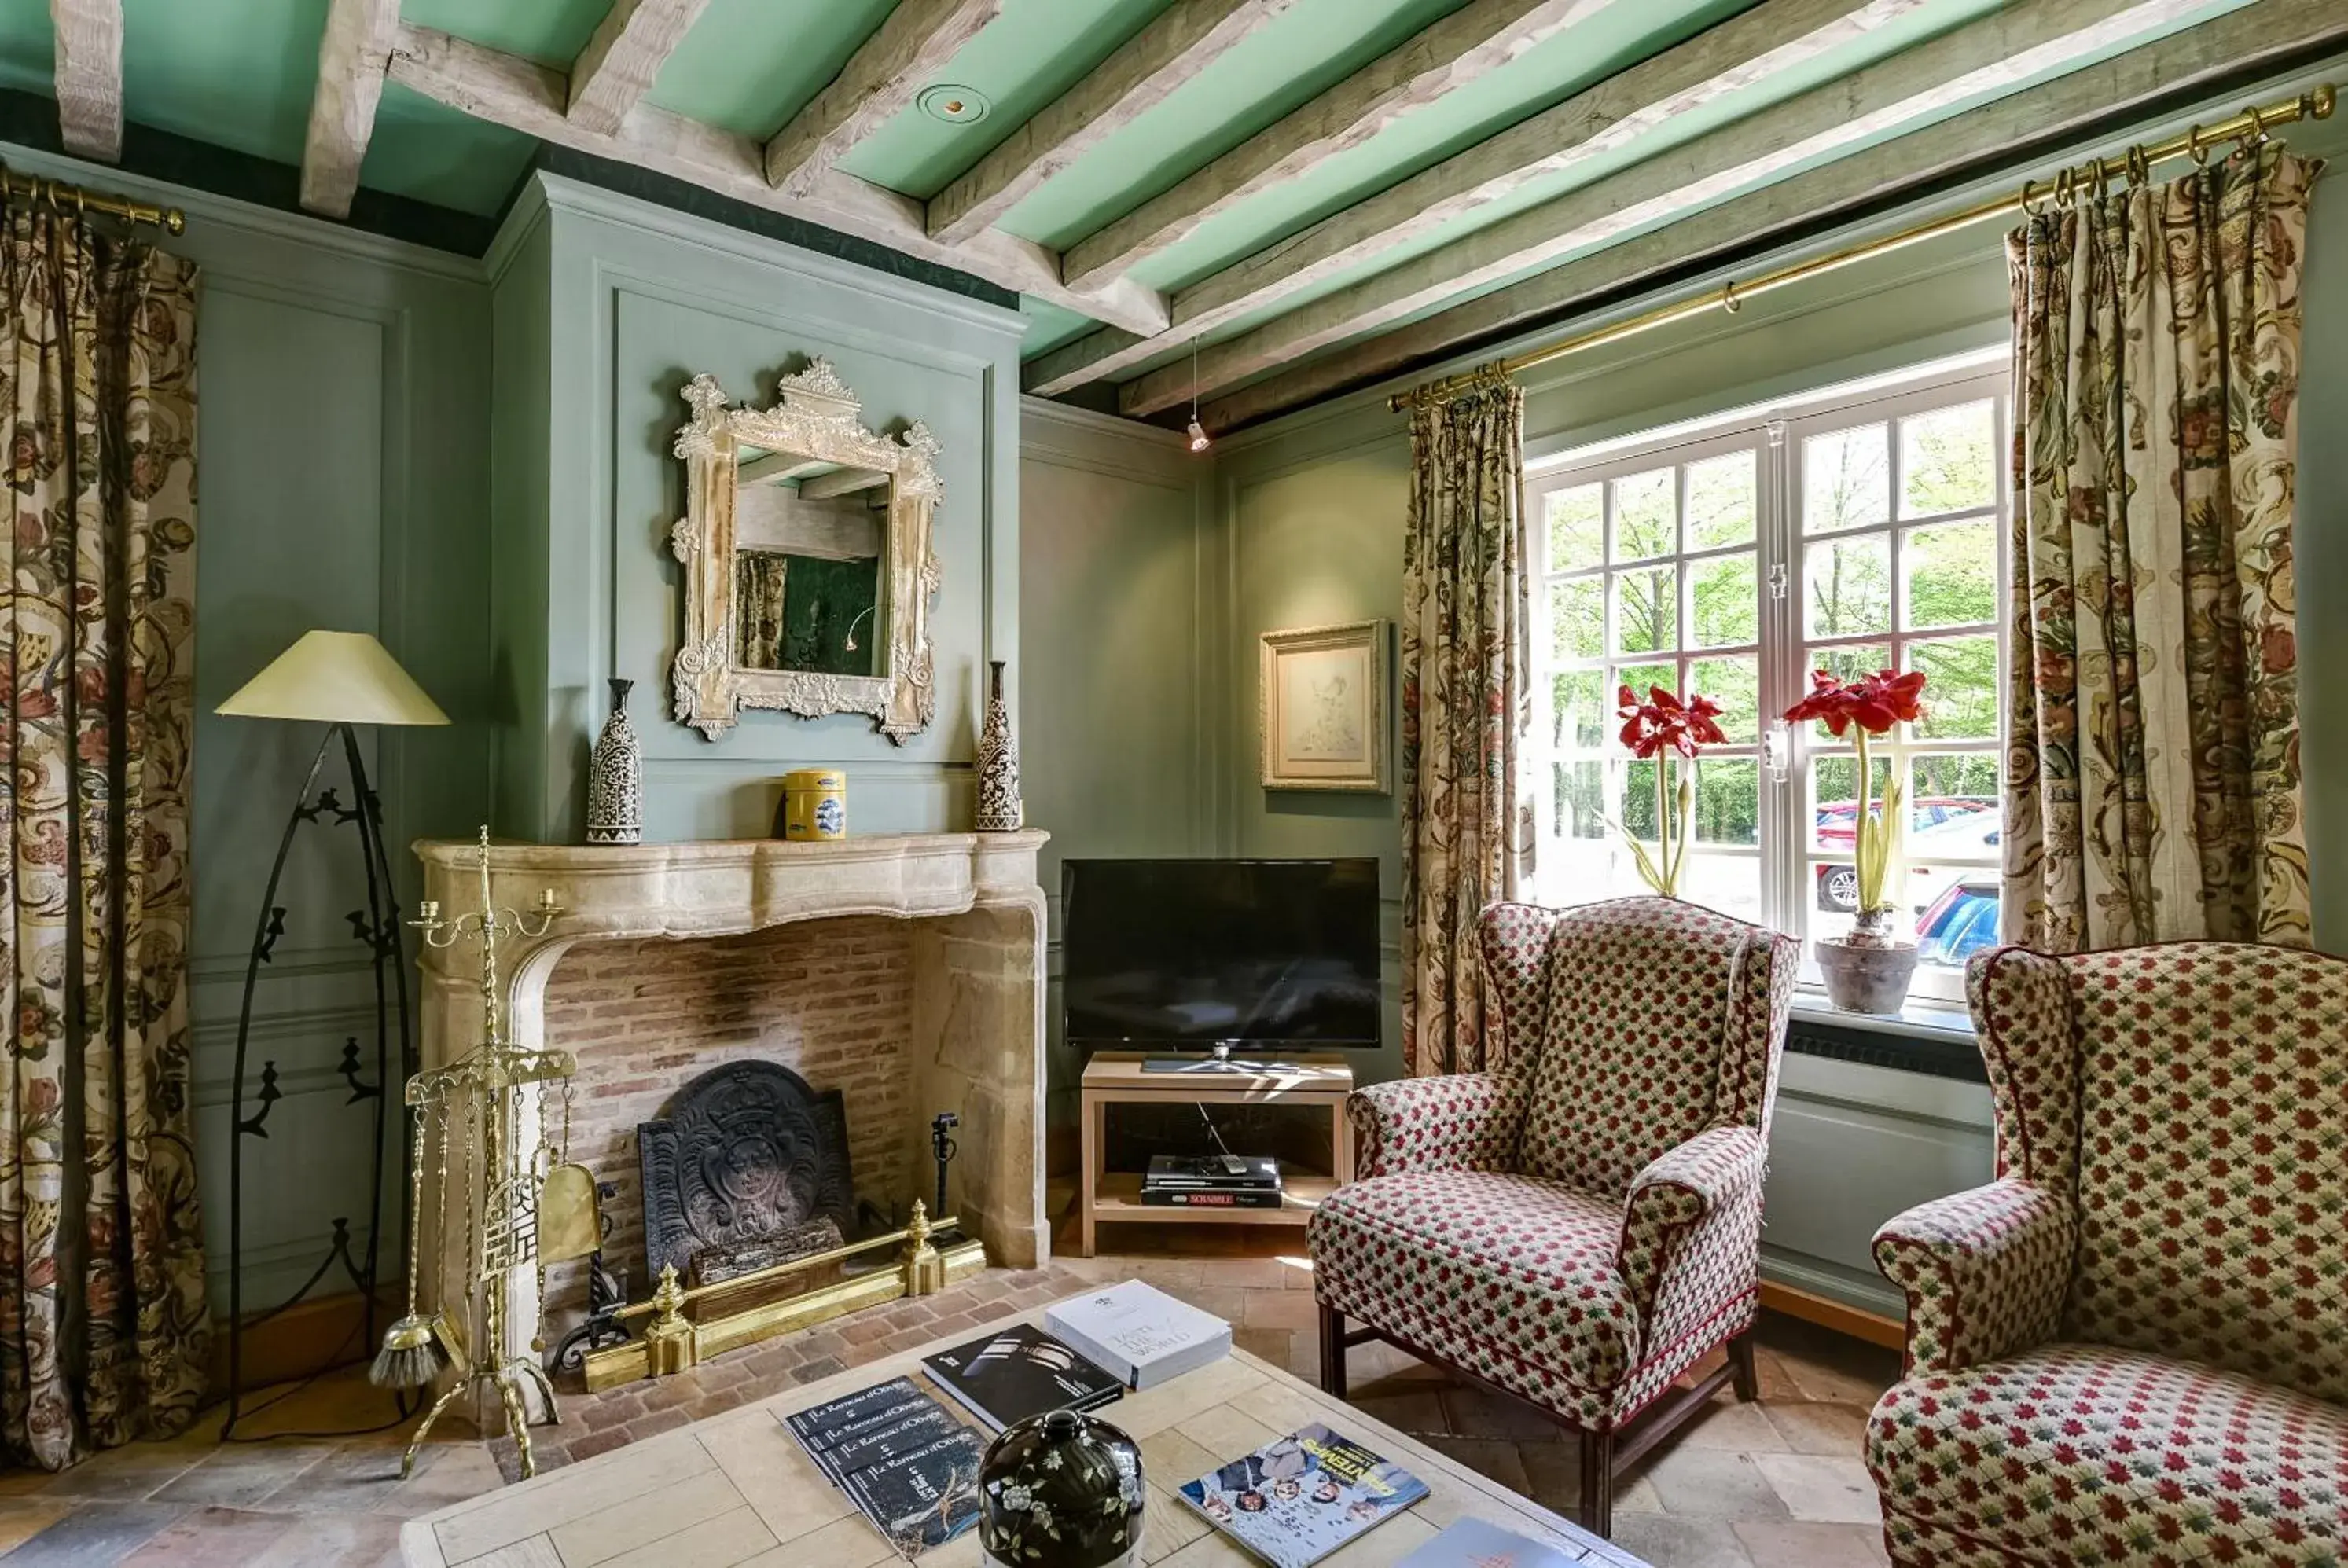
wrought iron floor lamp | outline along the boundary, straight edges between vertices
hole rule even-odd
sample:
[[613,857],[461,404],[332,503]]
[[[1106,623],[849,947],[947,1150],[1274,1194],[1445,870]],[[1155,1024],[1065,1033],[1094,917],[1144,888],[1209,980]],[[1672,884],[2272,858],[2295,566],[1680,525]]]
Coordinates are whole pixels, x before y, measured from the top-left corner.
[[[327,725],[286,819],[263,893],[245,969],[235,1046],[230,1169],[230,1295],[227,1408],[220,1439],[232,1441],[239,1422],[256,1412],[246,1406],[244,1355],[248,1335],[304,1301],[339,1268],[361,1299],[360,1354],[371,1353],[378,1333],[386,1158],[386,1135],[394,1089],[417,1072],[401,916],[385,844],[380,800],[367,777],[357,725],[446,725],[448,718],[371,635],[313,630],[215,710],[223,716],[321,721]],[[371,1156],[364,1248],[354,1242],[349,1214],[335,1215],[317,1264],[292,1294],[249,1318],[244,1311],[244,1169],[247,1140],[266,1138],[273,1107],[282,1098],[275,1058],[264,1058],[256,1082],[249,1071],[257,982],[285,931],[286,908],[278,902],[282,877],[300,830],[306,823],[355,828],[366,892],[366,908],[348,913],[353,938],[367,947],[376,1005],[372,1064],[364,1062],[358,1036],[347,1036],[337,1071],[350,1085],[344,1109],[366,1104]],[[336,742],[340,741],[353,799],[345,805],[334,786],[313,794]],[[400,1181],[399,1236],[415,1222]],[[410,1414],[408,1398],[400,1394],[393,1421]]]

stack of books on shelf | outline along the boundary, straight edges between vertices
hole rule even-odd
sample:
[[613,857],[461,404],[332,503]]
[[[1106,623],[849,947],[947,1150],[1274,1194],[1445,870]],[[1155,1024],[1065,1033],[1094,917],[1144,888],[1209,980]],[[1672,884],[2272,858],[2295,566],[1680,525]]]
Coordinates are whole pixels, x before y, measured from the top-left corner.
[[1282,1181],[1277,1161],[1265,1156],[1204,1155],[1200,1156],[1154,1155],[1142,1184],[1141,1200],[1145,1205],[1202,1208],[1280,1208],[1282,1202]]

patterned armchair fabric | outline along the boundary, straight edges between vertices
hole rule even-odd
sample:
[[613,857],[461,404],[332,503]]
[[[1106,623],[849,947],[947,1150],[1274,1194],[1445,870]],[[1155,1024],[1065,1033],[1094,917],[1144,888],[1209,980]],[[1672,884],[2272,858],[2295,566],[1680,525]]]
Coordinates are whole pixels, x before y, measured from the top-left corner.
[[1876,1237],[1878,1264],[1909,1296],[1908,1377],[1876,1407],[1868,1446],[1894,1561],[1901,1564],[2334,1563],[2348,1560],[2348,962],[2293,949],[2215,943],[2170,944],[2053,959],[2007,948],[1974,961],[1968,985],[1992,1082],[2001,1154],[1997,1181],[1898,1215]]
[[1498,1003],[1503,1065],[1494,1072],[1375,1085],[1352,1099],[1363,1177],[1324,1202],[1307,1232],[1321,1303],[1451,1361],[1595,1431],[1610,1431],[1637,1413],[1704,1351],[1748,1327],[1756,1313],[1763,1147],[1794,975],[1795,944],[1766,931],[1675,901],[1639,897],[1560,912],[1500,903],[1481,917],[1484,962]]

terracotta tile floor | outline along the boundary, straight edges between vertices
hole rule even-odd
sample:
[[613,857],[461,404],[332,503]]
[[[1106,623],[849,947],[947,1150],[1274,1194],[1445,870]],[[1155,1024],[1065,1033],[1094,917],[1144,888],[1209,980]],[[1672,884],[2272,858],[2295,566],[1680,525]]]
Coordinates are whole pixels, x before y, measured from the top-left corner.
[[[498,1485],[517,1470],[510,1442],[480,1443],[464,1422],[444,1419],[411,1480],[395,1479],[406,1429],[357,1439],[218,1445],[216,1413],[182,1439],[108,1452],[62,1476],[0,1470],[0,1558],[7,1568],[89,1568],[116,1563],[200,1568],[360,1568],[396,1563],[398,1522]],[[1763,1321],[1759,1401],[1740,1407],[1724,1391],[1715,1411],[1644,1464],[1618,1497],[1615,1540],[1663,1568],[1868,1568],[1883,1563],[1874,1491],[1859,1458],[1866,1408],[1898,1372],[1894,1354],[1772,1315]],[[1318,1372],[1309,1276],[1292,1233],[1129,1227],[1107,1238],[1119,1252],[1019,1274],[999,1271],[928,1300],[910,1301],[729,1355],[682,1377],[563,1400],[561,1425],[532,1432],[542,1469],[558,1466],[1107,1279],[1140,1277],[1232,1321],[1243,1347],[1312,1379]],[[1534,1410],[1470,1387],[1382,1345],[1352,1353],[1352,1398],[1378,1418],[1425,1439],[1500,1482],[1570,1516],[1578,1492],[1574,1441]],[[321,1379],[271,1410],[254,1431],[354,1424],[390,1408],[355,1368]]]

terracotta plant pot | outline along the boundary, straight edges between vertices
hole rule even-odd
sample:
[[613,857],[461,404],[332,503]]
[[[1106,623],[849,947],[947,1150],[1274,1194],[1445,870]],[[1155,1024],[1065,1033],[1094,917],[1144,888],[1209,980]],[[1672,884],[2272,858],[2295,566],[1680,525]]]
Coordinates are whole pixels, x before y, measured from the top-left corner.
[[1829,1001],[1838,1009],[1864,1014],[1894,1015],[1901,1011],[1919,957],[1913,942],[1871,942],[1857,938],[1822,938],[1816,943],[1817,956]]

